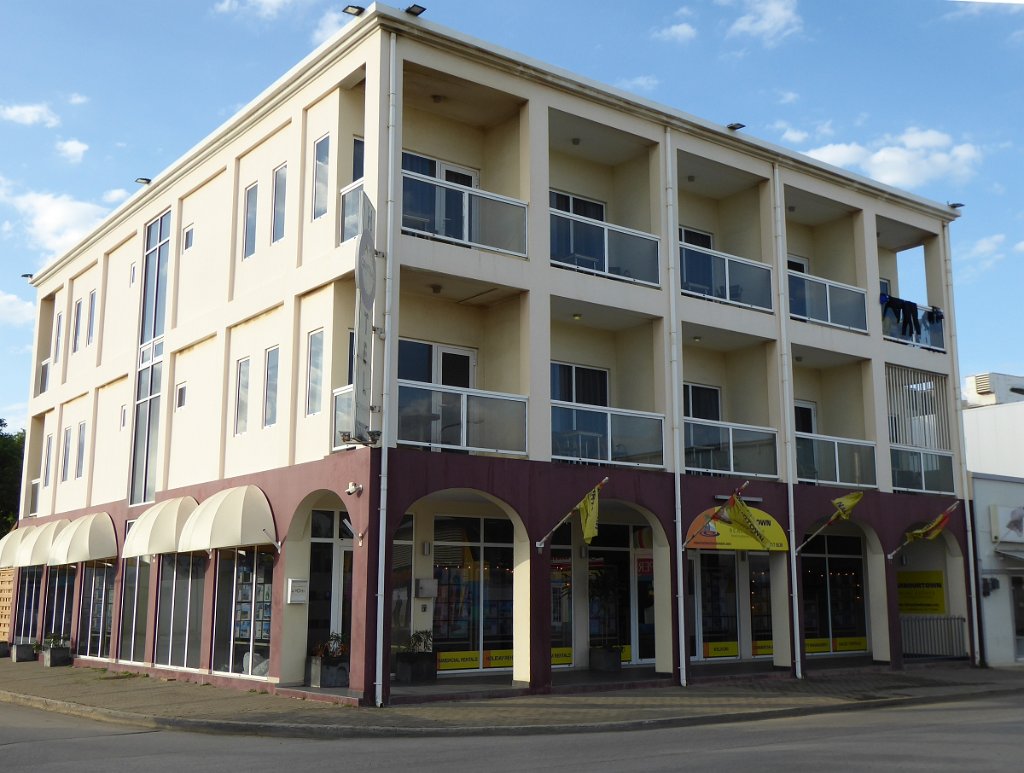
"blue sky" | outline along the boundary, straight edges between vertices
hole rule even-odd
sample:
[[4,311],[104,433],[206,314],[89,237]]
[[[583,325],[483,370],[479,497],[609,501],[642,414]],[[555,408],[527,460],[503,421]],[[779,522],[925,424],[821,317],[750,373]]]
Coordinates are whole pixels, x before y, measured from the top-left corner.
[[[837,3],[820,0],[645,0],[624,6],[621,2],[426,0],[426,19],[715,122],[747,124],[744,132],[941,202],[964,202],[963,216],[951,227],[961,375],[991,371],[1024,374],[1019,317],[1024,274],[1024,1],[876,0]],[[21,277],[72,246],[135,189],[134,178],[155,176],[232,115],[347,21],[340,4],[319,0],[95,0],[51,3],[8,2],[0,13],[0,358],[0,414],[16,429],[24,425],[30,377],[34,292]],[[910,282],[901,295],[925,302],[923,283]]]

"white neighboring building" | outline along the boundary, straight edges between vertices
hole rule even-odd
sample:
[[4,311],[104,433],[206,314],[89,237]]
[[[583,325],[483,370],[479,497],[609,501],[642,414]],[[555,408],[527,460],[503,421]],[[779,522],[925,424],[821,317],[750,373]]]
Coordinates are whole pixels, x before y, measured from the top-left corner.
[[1024,377],[1001,374],[984,374],[968,377],[963,414],[967,463],[970,473],[981,597],[980,601],[984,659],[989,665],[998,666],[1024,662],[1024,457],[1017,452],[1019,438],[1024,430]]

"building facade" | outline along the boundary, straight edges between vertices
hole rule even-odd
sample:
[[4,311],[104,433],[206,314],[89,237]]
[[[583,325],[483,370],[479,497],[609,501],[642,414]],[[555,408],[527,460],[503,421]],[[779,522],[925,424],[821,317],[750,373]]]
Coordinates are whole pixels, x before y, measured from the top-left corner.
[[[723,127],[578,78],[384,6],[373,6],[113,213],[86,241],[34,276],[39,299],[21,522],[0,548],[0,565],[19,569],[13,639],[67,634],[79,658],[207,681],[302,685],[308,656],[333,631],[348,639],[351,700],[383,703],[390,695],[392,653],[418,631],[431,631],[438,673],[493,672],[535,690],[550,689],[553,669],[588,667],[602,654],[685,681],[692,667],[749,660],[799,673],[825,658],[854,654],[899,667],[903,656],[901,571],[937,575],[942,615],[964,630],[969,605],[964,518],[888,560],[905,535],[964,496],[948,229],[956,211],[829,167]],[[709,516],[743,484],[761,540]],[[572,508],[603,479],[599,535],[587,546]],[[901,299],[900,272],[910,261],[926,275],[927,298]],[[803,544],[835,512],[831,500],[852,491],[864,492],[854,512]]]

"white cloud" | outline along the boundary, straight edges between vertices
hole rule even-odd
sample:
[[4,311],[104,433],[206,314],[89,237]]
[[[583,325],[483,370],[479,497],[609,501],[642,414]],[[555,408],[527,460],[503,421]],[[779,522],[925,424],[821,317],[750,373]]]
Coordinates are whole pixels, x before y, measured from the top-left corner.
[[816,125],[815,130],[816,135],[820,137],[829,137],[834,135],[834,128],[831,120],[821,121]]
[[728,31],[726,36],[746,35],[760,39],[764,45],[770,47],[778,44],[785,38],[802,30],[803,24],[802,19],[797,11],[797,0],[744,0],[745,13],[733,22]]
[[38,192],[29,192],[0,198],[13,206],[22,216],[30,243],[52,256],[62,254],[78,243],[102,218],[107,212],[106,208],[96,204],[76,200],[65,194],[60,195]]
[[640,92],[652,92],[660,83],[659,79],[654,76],[648,75],[642,75],[631,78],[618,80],[616,85],[624,90]]
[[14,230],[14,225],[8,220],[4,220],[0,225],[0,237],[5,238],[10,237]]
[[962,181],[971,177],[982,158],[982,150],[970,143],[954,144],[953,138],[941,131],[911,127],[897,137],[886,136],[868,145],[857,143],[833,143],[809,150],[807,155],[833,165],[857,169],[883,183],[904,188],[915,188],[939,179],[948,178]]
[[782,140],[786,142],[797,144],[804,142],[809,136],[808,132],[794,128],[785,121],[779,120],[768,127],[780,132]]
[[0,119],[28,126],[39,124],[52,128],[60,124],[60,118],[44,103],[36,104],[10,105],[0,105]]
[[669,42],[684,43],[691,41],[697,37],[697,30],[691,25],[687,23],[678,23],[673,25],[655,30],[652,35],[655,39]]
[[312,41],[314,45],[319,45],[331,37],[339,30],[347,24],[353,18],[338,10],[329,10],[324,13],[312,35]]
[[780,93],[779,100],[779,104],[793,104],[799,100],[799,93],[792,91],[784,91]]
[[220,13],[245,13],[250,12],[264,18],[274,18],[282,10],[297,0],[220,0],[214,6],[214,11]]
[[[1004,246],[1006,239],[1005,234],[994,234],[979,239],[967,248],[954,251],[958,280],[964,282],[973,281],[983,274],[989,271],[1006,258],[1006,252]],[[1015,251],[1024,244],[1014,247]]]
[[1014,245],[1013,249],[1015,253],[1016,252],[1024,253],[1024,240]]
[[103,202],[110,204],[116,204],[122,202],[129,196],[129,192],[122,188],[117,188],[106,191],[101,197]]
[[16,433],[26,428],[27,423],[27,403],[16,403],[0,407],[0,416],[7,421],[7,433]]
[[85,152],[89,149],[89,145],[74,139],[63,141],[58,141],[55,146],[58,153],[66,160],[73,164],[78,164],[83,160]]
[[12,325],[16,326],[33,323],[35,318],[35,307],[33,303],[24,300],[13,294],[0,290],[0,325]]
[[68,98],[69,104],[74,105],[81,105],[89,102],[89,97],[78,93],[72,93]]

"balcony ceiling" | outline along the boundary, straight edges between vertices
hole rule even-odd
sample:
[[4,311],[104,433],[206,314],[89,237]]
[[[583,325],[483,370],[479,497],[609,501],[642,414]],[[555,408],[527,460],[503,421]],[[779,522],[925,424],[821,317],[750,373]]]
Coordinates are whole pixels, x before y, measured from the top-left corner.
[[[767,337],[761,337],[741,332],[684,321],[681,326],[682,330],[682,345],[686,347],[693,347],[718,352],[725,352],[736,351],[763,344],[768,341],[774,339]],[[773,324],[770,331],[774,331]]]
[[837,220],[857,211],[856,207],[822,197],[812,193],[789,186],[785,186],[786,220],[810,227],[817,226]]
[[[549,110],[549,146],[551,151],[594,163],[612,167],[646,154],[654,143],[649,140],[606,125],[555,110]],[[578,145],[573,143],[573,139],[579,139]]]
[[879,247],[897,252],[903,250],[919,246],[934,235],[934,234],[904,223],[897,222],[879,215],[876,219],[877,238]]
[[401,292],[410,294],[430,297],[460,304],[484,307],[490,306],[510,297],[518,295],[521,291],[517,288],[493,284],[469,278],[405,267],[401,271]]
[[[551,295],[551,321],[580,326],[585,328],[612,331],[626,330],[645,323],[655,317],[635,311]],[[580,319],[573,319],[576,314],[580,315]]]
[[828,369],[848,365],[858,362],[863,362],[864,358],[832,350],[828,350],[794,344],[792,348],[793,360],[793,368]]
[[679,192],[715,199],[723,199],[756,186],[763,181],[762,177],[743,170],[685,152],[679,152],[677,156],[677,171]]
[[408,63],[404,72],[404,105],[460,123],[484,129],[499,125],[518,113],[525,100],[480,84],[468,81],[443,73],[414,65]]

